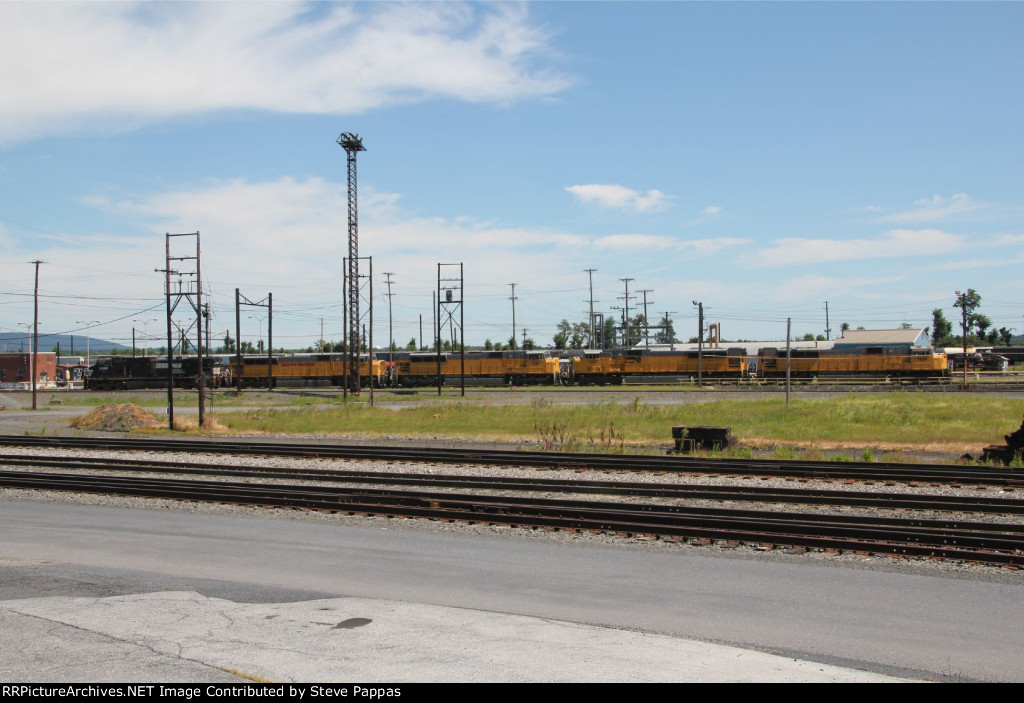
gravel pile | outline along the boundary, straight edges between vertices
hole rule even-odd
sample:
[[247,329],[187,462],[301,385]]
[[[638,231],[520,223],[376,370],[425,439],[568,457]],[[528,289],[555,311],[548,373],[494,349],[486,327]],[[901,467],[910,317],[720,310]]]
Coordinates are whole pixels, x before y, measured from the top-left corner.
[[150,413],[132,403],[102,405],[83,416],[70,421],[70,426],[77,429],[127,432],[137,429],[149,429],[161,426],[160,421]]

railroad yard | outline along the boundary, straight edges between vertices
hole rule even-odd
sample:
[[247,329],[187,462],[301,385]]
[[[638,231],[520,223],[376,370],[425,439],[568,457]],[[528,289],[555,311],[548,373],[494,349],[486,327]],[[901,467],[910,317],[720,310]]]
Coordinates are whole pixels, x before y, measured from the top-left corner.
[[[46,394],[42,412],[24,409],[25,395],[2,394],[0,500],[150,510],[201,515],[309,522],[353,529],[372,528],[403,533],[544,544],[657,554],[659,558],[744,560],[755,563],[836,568],[1022,587],[1024,560],[1024,475],[1011,467],[959,462],[960,455],[997,440],[998,429],[974,442],[899,446],[882,442],[781,442],[731,453],[666,454],[672,435],[666,425],[663,441],[591,448],[584,453],[562,451],[548,431],[518,439],[458,438],[456,429],[439,421],[434,434],[401,437],[400,413],[447,404],[542,411],[550,409],[616,405],[677,408],[685,421],[686,409],[747,394],[727,391],[687,392],[664,390],[473,390],[462,396],[380,391],[375,396],[375,410],[399,424],[386,435],[346,431],[301,436],[262,432],[121,432],[73,430],[68,423],[109,399],[150,409],[159,418],[164,397],[154,392]],[[226,392],[213,399],[214,418],[228,413],[314,413],[337,402],[337,391]],[[949,678],[921,662],[867,666],[873,671],[911,671],[911,678]],[[793,395],[834,403],[849,395],[841,391],[817,390]],[[193,415],[195,393],[176,393],[177,413]],[[1020,408],[1017,393],[994,393],[991,398]],[[1012,675],[980,673],[951,677],[1014,680]]]
[[[1011,468],[958,462],[964,451],[979,455],[986,436],[971,444],[889,445],[888,457],[884,444],[779,442],[776,447],[686,455],[670,454],[669,427],[662,442],[599,445],[582,454],[547,430],[512,441],[458,438],[457,428],[439,419],[435,436],[403,437],[397,414],[395,432],[384,436],[346,432],[297,436],[264,433],[239,435],[226,429],[211,434],[95,432],[69,429],[69,418],[83,414],[105,394],[76,397],[86,405],[48,404],[45,412],[4,411],[0,418],[5,443],[3,485],[9,488],[70,490],[84,493],[228,503],[337,514],[410,518],[461,525],[497,525],[552,532],[611,535],[629,539],[792,554],[810,551],[867,556],[916,557],[1015,569],[1024,566],[1024,478]],[[456,401],[476,407],[530,404],[537,411],[556,404],[630,403],[623,392],[560,391],[537,393],[477,391]],[[680,406],[721,401],[720,394],[651,391],[630,395],[633,406]],[[247,392],[225,411],[252,412],[299,397],[328,402],[329,394]],[[438,403],[427,394],[402,395],[378,392],[378,412]],[[161,400],[157,393],[118,393],[117,402],[131,399],[145,406]],[[312,407],[280,405],[299,415]],[[3,394],[8,406],[25,398]],[[178,393],[180,413],[189,395]],[[278,485],[273,495],[265,495],[266,484]]]

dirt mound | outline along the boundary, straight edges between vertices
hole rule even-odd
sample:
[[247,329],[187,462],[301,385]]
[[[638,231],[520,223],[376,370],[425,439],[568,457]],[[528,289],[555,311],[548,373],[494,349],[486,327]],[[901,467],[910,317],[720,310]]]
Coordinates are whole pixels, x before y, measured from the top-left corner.
[[85,415],[75,419],[70,423],[71,427],[78,429],[127,432],[136,429],[144,429],[161,427],[160,421],[150,413],[135,405],[127,404],[105,405],[99,407]]

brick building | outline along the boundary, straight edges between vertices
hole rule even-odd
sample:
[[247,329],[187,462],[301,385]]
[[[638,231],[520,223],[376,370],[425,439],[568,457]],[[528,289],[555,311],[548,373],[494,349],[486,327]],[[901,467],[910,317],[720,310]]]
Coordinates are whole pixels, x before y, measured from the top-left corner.
[[[0,353],[0,387],[10,388],[31,387],[31,379],[32,353]],[[38,364],[36,371],[36,380],[37,386],[46,386],[53,385],[56,380],[56,354],[52,352],[39,352],[37,356]]]

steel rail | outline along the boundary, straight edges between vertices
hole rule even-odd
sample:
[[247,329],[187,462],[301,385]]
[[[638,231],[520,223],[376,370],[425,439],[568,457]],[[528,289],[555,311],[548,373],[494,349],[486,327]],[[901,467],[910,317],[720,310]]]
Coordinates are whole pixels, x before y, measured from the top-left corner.
[[671,538],[728,540],[740,543],[781,544],[831,550],[851,550],[872,553],[931,557],[1017,566],[1024,565],[1024,533],[1006,530],[994,533],[992,524],[963,524],[913,520],[868,521],[842,516],[817,516],[725,510],[665,510],[665,506],[645,506],[546,500],[519,501],[504,497],[377,491],[341,491],[328,487],[236,484],[226,482],[1,472],[0,485],[215,502],[394,516],[417,517],[459,521],[659,536]]
[[336,458],[546,467],[583,470],[644,471],[722,475],[783,476],[818,479],[960,484],[1024,487],[1024,473],[1011,470],[951,465],[920,465],[874,462],[840,462],[781,460],[712,459],[682,456],[612,455],[574,453],[465,449],[428,449],[412,447],[285,443],[246,441],[203,441],[148,439],[118,439],[79,437],[0,436],[0,446],[109,449],[121,451],[162,451],[318,458]]
[[425,474],[283,467],[244,467],[223,465],[89,457],[64,458],[33,455],[0,455],[0,465],[117,472],[129,471],[151,473],[303,480],[344,483],[470,488],[489,490],[609,494],[684,499],[826,505],[929,511],[1024,514],[1024,499],[905,494],[875,494],[862,491],[838,491],[808,488],[784,488],[749,486],[713,486],[682,484],[651,484],[620,481],[609,481],[495,477],[448,474]]

